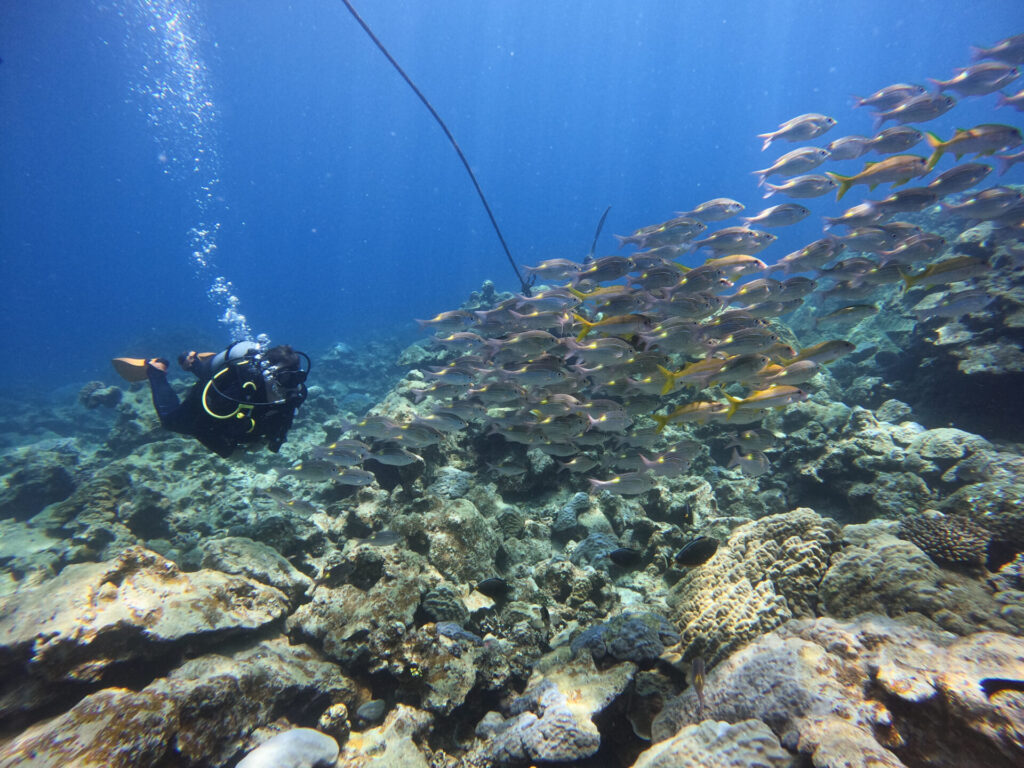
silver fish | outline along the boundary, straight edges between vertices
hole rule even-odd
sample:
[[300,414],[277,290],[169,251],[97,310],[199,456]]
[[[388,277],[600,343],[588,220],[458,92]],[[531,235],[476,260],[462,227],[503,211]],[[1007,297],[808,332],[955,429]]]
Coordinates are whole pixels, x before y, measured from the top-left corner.
[[776,131],[758,134],[758,138],[764,139],[762,151],[766,150],[774,140],[783,139],[791,142],[804,141],[816,138],[831,129],[837,123],[834,119],[825,115],[814,113],[807,113],[791,119],[781,124]]
[[762,185],[768,190],[762,197],[767,198],[777,193],[781,193],[793,198],[807,198],[823,196],[836,187],[836,182],[828,176],[816,174],[809,174],[792,178],[780,185],[776,185],[766,182]]
[[697,219],[704,222],[715,222],[727,219],[743,211],[745,206],[737,201],[727,198],[716,198],[700,204],[691,211],[677,212],[677,216]]
[[871,138],[860,135],[852,135],[837,139],[827,145],[827,149],[830,154],[831,161],[839,161],[859,158],[871,149]]
[[810,215],[810,210],[803,206],[795,203],[785,203],[764,209],[756,215],[742,219],[746,226],[754,225],[767,228],[792,225],[801,221]]
[[1020,73],[1016,66],[994,61],[976,63],[966,68],[957,69],[954,77],[946,81],[934,79],[928,79],[941,91],[948,89],[957,91],[961,96],[984,95],[997,91],[1019,77]]
[[655,486],[655,482],[649,475],[636,472],[631,472],[616,476],[606,481],[597,480],[592,478],[588,479],[594,491],[606,490],[616,495],[637,495],[652,490]]
[[806,173],[818,167],[830,157],[830,152],[825,149],[814,147],[804,147],[790,151],[778,158],[772,165],[767,168],[752,172],[760,177],[758,184],[762,184],[773,175],[788,176],[793,176]]
[[891,109],[907,99],[912,97],[921,95],[926,93],[926,89],[919,85],[902,83],[898,83],[881,89],[867,97],[856,99],[856,107],[868,107],[880,111]]

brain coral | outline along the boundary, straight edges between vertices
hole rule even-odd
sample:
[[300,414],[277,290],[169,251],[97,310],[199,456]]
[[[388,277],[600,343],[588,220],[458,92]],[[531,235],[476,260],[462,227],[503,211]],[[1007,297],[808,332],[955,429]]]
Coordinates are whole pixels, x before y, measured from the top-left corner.
[[787,513],[769,516],[743,525],[736,529],[708,562],[692,570],[673,587],[669,599],[687,656],[703,655],[708,663],[714,663],[745,643],[770,631],[790,618],[815,616],[818,586],[828,567],[830,554],[837,546],[840,530],[835,522],[821,517],[809,509],[801,508]]
[[921,514],[908,517],[901,520],[899,531],[900,537],[912,542],[937,562],[970,565],[984,563],[990,536],[987,530],[962,516],[942,514],[933,510],[925,510]]

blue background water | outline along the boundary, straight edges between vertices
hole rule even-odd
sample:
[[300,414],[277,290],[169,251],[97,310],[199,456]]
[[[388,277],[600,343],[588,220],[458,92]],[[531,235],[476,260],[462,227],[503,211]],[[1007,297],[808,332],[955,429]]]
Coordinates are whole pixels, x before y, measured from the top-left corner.
[[[194,340],[218,347],[231,339],[205,292],[212,273],[231,280],[253,329],[315,353],[340,340],[356,346],[371,336],[414,333],[413,319],[455,307],[488,277],[507,289],[517,285],[472,187],[438,127],[337,0],[156,3],[191,8],[216,120],[201,140],[219,161],[211,215],[221,223],[214,272],[197,278],[189,259],[188,230],[198,223],[195,176],[167,173],[168,149],[147,120],[147,100],[133,91],[155,67],[144,13],[136,3],[74,3],[40,0],[0,8],[0,354],[6,391],[53,387],[96,377],[113,379],[107,359],[117,354],[174,355]],[[872,130],[868,112],[851,109],[851,94],[866,94],[891,82],[946,78],[969,61],[969,49],[1024,31],[1024,4],[1014,0],[727,3],[637,2],[519,2],[363,0],[357,7],[447,121],[475,169],[518,262],[528,264],[552,257],[582,258],[604,206],[613,205],[598,251],[614,251],[614,238],[715,196],[735,196],[754,213],[765,204],[750,173],[794,146],[780,142],[762,154],[756,134],[808,110],[832,114],[840,123],[823,141]],[[836,213],[861,199],[853,193],[837,205],[833,196],[805,202],[816,214],[763,254],[772,261],[820,235],[820,215]],[[967,101],[931,126],[940,132],[992,119],[993,96]],[[996,119],[1020,125],[1018,113],[1002,108]],[[1021,182],[1019,168],[1002,179]]]

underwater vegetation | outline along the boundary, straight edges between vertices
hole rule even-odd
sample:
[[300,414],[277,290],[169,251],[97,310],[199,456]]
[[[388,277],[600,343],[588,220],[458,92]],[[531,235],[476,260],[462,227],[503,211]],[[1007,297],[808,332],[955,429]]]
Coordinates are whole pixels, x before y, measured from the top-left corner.
[[[528,766],[1016,766],[1024,762],[1024,350],[1024,197],[1017,187],[992,184],[992,155],[1006,167],[1019,156],[1020,128],[988,122],[942,137],[926,131],[928,121],[974,98],[1010,114],[1021,101],[1008,93],[1024,64],[1024,35],[976,52],[977,61],[931,87],[899,82],[856,102],[876,115],[877,135],[833,137],[842,117],[804,113],[761,135],[765,150],[806,142],[757,171],[768,196],[799,199],[754,212],[723,195],[619,237],[623,251],[578,262],[560,257],[525,267],[530,293],[504,293],[488,282],[463,304],[421,322],[427,338],[408,347],[336,345],[317,358],[306,402],[280,455],[254,452],[230,463],[159,427],[144,387],[90,382],[74,406],[36,414],[5,409],[0,538],[0,766]],[[773,230],[807,219],[814,196],[855,197],[864,186],[869,196],[827,222],[821,237],[785,255],[772,255]]]

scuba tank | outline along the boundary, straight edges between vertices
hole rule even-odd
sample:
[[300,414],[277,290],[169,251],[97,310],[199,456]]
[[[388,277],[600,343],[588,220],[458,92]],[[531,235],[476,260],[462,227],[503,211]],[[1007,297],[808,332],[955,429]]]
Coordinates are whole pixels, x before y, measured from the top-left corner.
[[203,387],[201,400],[203,409],[208,415],[217,420],[237,419],[245,425],[245,432],[252,433],[256,426],[253,410],[258,407],[284,406],[291,402],[302,401],[306,394],[305,381],[311,366],[310,357],[302,352],[294,352],[306,362],[305,368],[281,370],[266,359],[262,346],[254,341],[240,341],[232,344],[210,360],[210,377]]

